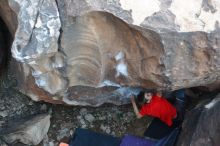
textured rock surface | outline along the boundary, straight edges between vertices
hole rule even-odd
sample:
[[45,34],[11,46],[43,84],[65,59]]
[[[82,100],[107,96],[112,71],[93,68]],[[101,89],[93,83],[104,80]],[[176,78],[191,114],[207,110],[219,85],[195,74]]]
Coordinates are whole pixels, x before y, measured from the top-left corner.
[[[218,83],[220,76],[220,30],[218,25],[220,12],[219,13],[220,3],[216,0],[209,1],[203,0],[197,0],[193,2],[183,2],[179,0],[156,0],[145,1],[137,0],[64,0],[29,0],[25,1],[19,0],[8,0],[8,3],[4,2],[0,2],[0,7],[4,8],[1,16],[8,26],[12,34],[16,27],[11,26],[15,20],[14,15],[16,13],[18,25],[11,50],[12,56],[17,60],[13,63],[18,81],[18,89],[35,100],[42,100],[55,103],[61,103],[65,102],[69,104],[79,105],[90,105],[97,106],[105,102],[109,102],[117,104],[127,103],[130,93],[137,92],[136,88],[120,88],[123,86],[142,87],[149,88],[164,88],[173,90],[188,87],[209,85],[213,83]],[[3,12],[8,12],[9,10],[11,15],[5,16]]]
[[5,57],[5,46],[3,45],[5,42],[4,38],[3,40],[3,34],[1,29],[0,31],[0,72],[2,72],[4,65],[5,59],[4,55]]
[[142,86],[146,86],[148,82],[143,80],[153,80],[152,86],[160,86],[165,82],[159,79],[160,76],[162,80],[163,65],[159,63],[159,61],[163,53],[162,45],[159,37],[156,33],[149,31],[145,32],[144,36],[139,32],[125,24],[125,23],[112,15],[108,13],[98,12],[92,12],[80,17],[76,17],[73,23],[65,27],[64,26],[61,42],[61,46],[67,58],[67,77],[70,79],[69,86],[81,85],[94,87],[101,86],[109,81],[119,85]]
[[[23,62],[23,66],[28,70],[32,72],[32,74],[35,78],[35,83],[41,88],[42,88],[48,92],[54,94],[65,88],[66,81],[60,75],[60,73],[57,68],[63,66],[58,50],[58,40],[60,32],[59,31],[61,26],[59,16],[55,0],[37,0],[23,1],[17,0],[19,1],[10,1],[10,5],[12,9],[16,12],[19,24],[15,35],[15,39],[12,46],[12,56],[18,60],[18,61]],[[19,5],[19,11],[14,5],[15,3]],[[51,87],[52,88],[45,87],[45,82]],[[53,80],[53,78],[57,80]]]
[[18,23],[17,21],[17,17],[15,12],[11,9],[11,7],[15,7],[13,8],[15,9],[19,8],[16,6],[19,5],[15,2],[12,2],[11,5],[9,5],[10,1],[4,0],[2,1],[0,1],[0,10],[1,8],[0,16],[3,20],[4,22],[7,26],[11,34],[14,35],[16,31]]
[[3,139],[8,143],[12,143],[16,141],[18,141],[28,145],[35,145],[39,144],[47,133],[49,129],[50,125],[50,115],[46,114],[41,114],[43,115],[38,115],[31,118],[27,120],[26,118],[22,119],[22,121],[15,121],[15,123],[11,123],[11,125],[7,125],[8,127],[9,128],[1,131],[5,132],[0,134],[3,135]]
[[219,128],[220,124],[219,120],[220,114],[219,110],[220,104],[220,95],[217,95],[212,101],[208,103],[204,106],[201,106],[194,109],[190,112],[188,114],[185,121],[184,122],[182,132],[179,138],[177,145],[180,146],[186,146],[190,145],[197,146],[218,146],[220,142],[220,138],[219,140],[220,134]]
[[164,61],[165,67],[165,74],[168,76],[169,80],[173,86],[173,88],[189,87],[196,86],[205,85],[219,81],[220,58],[220,49],[219,45],[220,35],[219,30],[211,33],[198,32],[182,33],[171,33],[161,34],[162,39],[164,43],[165,55]]
[[12,41],[12,37],[8,29],[8,28],[2,19],[0,17],[0,27],[1,25],[0,30],[0,76],[2,76],[2,75],[6,70],[7,65],[9,58],[10,55],[9,55],[11,51],[10,48]]

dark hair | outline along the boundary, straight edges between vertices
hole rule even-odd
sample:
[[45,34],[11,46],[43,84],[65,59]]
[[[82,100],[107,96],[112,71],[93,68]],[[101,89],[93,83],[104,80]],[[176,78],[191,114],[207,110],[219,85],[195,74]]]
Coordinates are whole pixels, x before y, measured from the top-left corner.
[[147,101],[145,98],[145,93],[151,93],[152,95],[156,94],[156,90],[152,89],[148,89],[140,91],[138,95],[137,94],[137,98],[136,101],[140,104],[146,103]]
[[142,103],[140,102],[144,102],[144,97],[145,93],[146,92],[142,91],[138,93],[140,94],[137,95],[137,102]]

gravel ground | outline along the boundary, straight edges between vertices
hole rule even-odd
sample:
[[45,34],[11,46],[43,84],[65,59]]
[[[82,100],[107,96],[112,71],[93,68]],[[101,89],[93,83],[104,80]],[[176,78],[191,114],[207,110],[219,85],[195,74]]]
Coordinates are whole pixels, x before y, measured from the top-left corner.
[[[14,88],[16,85],[16,81],[13,77],[8,75],[4,77],[0,84],[0,131],[9,122],[13,122],[13,120],[20,119],[32,115],[48,112],[52,113],[51,123],[50,128],[47,135],[39,146],[56,146],[60,142],[67,142],[71,136],[74,132],[75,128],[79,127],[84,128],[91,129],[94,131],[102,133],[109,134],[120,137],[127,133],[133,134],[141,136],[146,128],[151,118],[136,119],[131,104],[121,106],[117,106],[110,104],[106,104],[96,108],[92,107],[71,106],[59,105],[54,105],[42,102],[35,102],[33,101],[25,95],[21,93]],[[19,146],[25,145],[20,143],[16,143],[12,145]]]

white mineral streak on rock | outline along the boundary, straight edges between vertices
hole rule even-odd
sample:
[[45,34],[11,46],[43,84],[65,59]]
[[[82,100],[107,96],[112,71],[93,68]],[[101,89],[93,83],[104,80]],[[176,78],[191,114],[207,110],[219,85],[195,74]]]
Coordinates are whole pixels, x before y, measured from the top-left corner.
[[35,26],[36,28],[40,28],[42,26],[42,22],[40,18],[39,17]]
[[109,86],[122,87],[120,85],[109,80],[105,80],[97,87]]
[[116,77],[118,77],[121,73],[121,75],[128,76],[127,66],[125,62],[124,57],[125,57],[123,52],[120,51],[115,57],[115,59],[118,63],[116,66],[116,70],[117,72]]
[[126,76],[128,76],[127,65],[123,62],[122,61],[118,64],[117,65],[116,67],[117,73],[116,77],[117,76],[121,75],[119,74]]
[[30,92],[25,93],[34,101],[39,101],[39,96],[34,94]]
[[90,105],[86,102],[78,101],[80,102],[73,100],[71,100],[64,96],[63,98],[63,102],[64,102],[69,105],[76,105],[85,106]]
[[[50,73],[41,74],[40,76],[36,77],[35,76],[35,81],[38,86],[42,88],[46,91],[47,91],[52,94],[56,94],[56,93],[61,91],[65,88],[67,83],[66,82],[59,74],[52,72],[48,72]],[[55,79],[57,80],[54,80]]]
[[212,108],[220,99],[220,98],[214,98],[211,102],[205,105],[205,108],[208,109]]
[[138,25],[139,25],[144,21],[146,17],[150,16],[154,13],[159,11],[160,9],[160,1],[156,0],[120,0],[121,5],[123,9],[127,10],[131,10],[132,12],[133,24]]
[[60,53],[57,53],[53,58],[54,61],[52,63],[52,67],[55,68],[61,68],[65,66],[64,60],[64,56]]
[[118,61],[124,58],[124,56],[123,52],[120,51],[115,57],[115,60]]

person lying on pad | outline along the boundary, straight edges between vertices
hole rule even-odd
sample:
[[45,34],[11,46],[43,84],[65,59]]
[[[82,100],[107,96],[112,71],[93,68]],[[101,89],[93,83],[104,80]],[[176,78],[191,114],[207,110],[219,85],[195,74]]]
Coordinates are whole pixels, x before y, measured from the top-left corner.
[[131,99],[132,105],[137,118],[140,118],[144,116],[151,116],[159,119],[163,122],[169,126],[172,126],[173,122],[173,118],[174,120],[177,116],[177,113],[176,108],[163,97],[162,97],[160,92],[155,93],[149,92],[145,92],[141,91],[138,95],[137,98],[139,101],[143,101],[144,102],[141,107],[140,110],[140,112],[135,101],[135,98],[132,94]]

